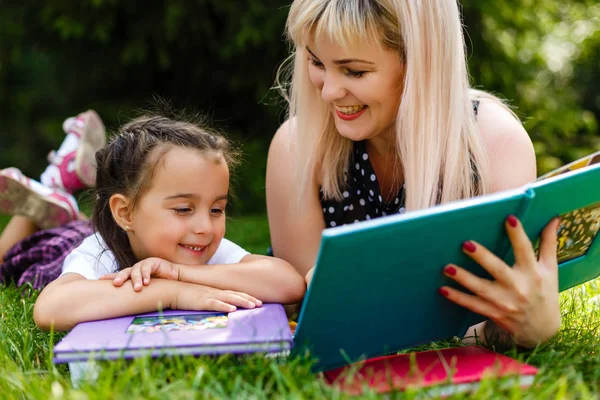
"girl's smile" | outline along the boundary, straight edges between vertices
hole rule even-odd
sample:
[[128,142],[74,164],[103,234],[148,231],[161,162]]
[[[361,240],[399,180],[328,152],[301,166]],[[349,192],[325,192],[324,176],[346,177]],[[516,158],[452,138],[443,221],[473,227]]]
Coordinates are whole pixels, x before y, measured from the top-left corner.
[[185,248],[193,251],[198,252],[202,251],[206,246],[195,246],[189,245],[181,244],[179,245]]
[[193,246],[189,245],[181,244],[179,246],[197,256],[202,256],[207,248],[207,246]]

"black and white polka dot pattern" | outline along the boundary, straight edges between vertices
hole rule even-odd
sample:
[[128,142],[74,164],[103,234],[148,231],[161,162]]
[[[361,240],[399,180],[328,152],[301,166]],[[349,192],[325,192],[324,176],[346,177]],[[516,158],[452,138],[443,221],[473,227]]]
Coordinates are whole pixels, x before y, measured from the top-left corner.
[[370,162],[364,141],[354,142],[352,162],[344,177],[346,186],[342,194],[343,198],[340,202],[333,199],[325,199],[322,190],[320,194],[324,218],[327,227],[333,227],[372,219],[392,214],[404,212],[404,184],[398,194],[388,203],[384,202],[380,192],[378,181]]

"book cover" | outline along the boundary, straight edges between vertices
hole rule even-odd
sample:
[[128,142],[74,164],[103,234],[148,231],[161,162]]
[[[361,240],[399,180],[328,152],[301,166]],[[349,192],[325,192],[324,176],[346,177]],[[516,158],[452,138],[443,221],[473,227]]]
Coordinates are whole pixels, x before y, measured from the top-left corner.
[[279,304],[264,304],[262,307],[248,310],[242,309],[229,313],[170,310],[96,321],[80,323],[54,347],[54,363],[60,363],[78,361],[130,358],[147,355],[155,356],[179,354],[199,355],[204,354],[214,355],[223,353],[284,352],[291,348],[292,336],[283,306]]
[[366,386],[380,393],[396,390],[401,391],[411,388],[432,388],[427,393],[438,396],[446,396],[461,392],[476,391],[482,379],[502,378],[502,383],[508,387],[515,385],[526,387],[531,385],[537,373],[537,368],[509,357],[477,346],[466,347],[419,352],[374,358],[352,365],[324,372],[325,381],[349,394],[356,395],[363,393]]
[[302,354],[308,349],[317,360],[313,370],[321,371],[342,366],[360,359],[378,356],[456,336],[463,337],[468,327],[486,319],[449,301],[438,294],[437,289],[445,285],[459,287],[454,281],[444,276],[442,270],[449,262],[458,265],[479,276],[490,279],[489,274],[462,251],[462,243],[467,240],[475,240],[505,260],[509,266],[515,263],[505,226],[506,217],[512,213],[520,219],[531,241],[536,243],[542,230],[553,217],[561,216],[558,253],[559,265],[559,290],[564,290],[600,275],[600,244],[596,237],[600,224],[600,164],[588,165],[595,155],[588,157],[587,167],[569,171],[515,189],[451,203],[409,213],[379,218],[357,224],[324,229],[312,281],[302,304],[292,354]]

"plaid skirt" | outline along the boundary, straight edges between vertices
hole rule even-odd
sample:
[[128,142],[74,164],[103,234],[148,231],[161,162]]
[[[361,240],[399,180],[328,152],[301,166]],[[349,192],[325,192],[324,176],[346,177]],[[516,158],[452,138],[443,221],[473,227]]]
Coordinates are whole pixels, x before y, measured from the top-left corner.
[[19,286],[29,283],[36,289],[40,289],[61,275],[64,258],[88,236],[92,235],[93,231],[90,221],[71,221],[63,226],[38,231],[15,245],[4,255],[4,262],[0,264],[0,282],[5,283],[13,282]]

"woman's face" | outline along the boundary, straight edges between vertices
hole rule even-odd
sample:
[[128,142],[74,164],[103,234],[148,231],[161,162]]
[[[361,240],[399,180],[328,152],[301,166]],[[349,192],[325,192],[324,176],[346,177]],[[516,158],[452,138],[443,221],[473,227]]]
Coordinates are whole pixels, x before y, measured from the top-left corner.
[[395,122],[400,102],[404,77],[404,65],[398,52],[366,43],[348,47],[343,47],[328,40],[310,41],[305,48],[306,55],[309,61],[309,75],[312,82],[320,92],[323,99],[330,107],[338,132],[343,136],[355,141],[373,138],[383,133],[388,133]]

